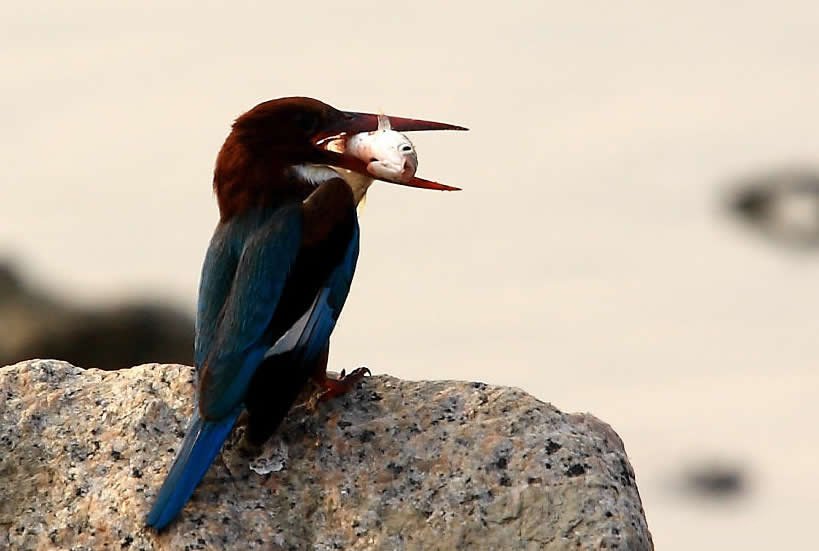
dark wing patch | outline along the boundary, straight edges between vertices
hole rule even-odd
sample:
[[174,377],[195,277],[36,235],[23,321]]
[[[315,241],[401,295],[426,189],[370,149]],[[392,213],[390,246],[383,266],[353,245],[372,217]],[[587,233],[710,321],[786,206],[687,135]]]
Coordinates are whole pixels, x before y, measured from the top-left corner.
[[293,362],[303,365],[311,365],[326,348],[328,340],[338,319],[349,292],[357,261],[359,250],[359,226],[354,218],[353,231],[341,262],[331,273],[326,282],[305,314],[266,352],[266,356],[295,353]]

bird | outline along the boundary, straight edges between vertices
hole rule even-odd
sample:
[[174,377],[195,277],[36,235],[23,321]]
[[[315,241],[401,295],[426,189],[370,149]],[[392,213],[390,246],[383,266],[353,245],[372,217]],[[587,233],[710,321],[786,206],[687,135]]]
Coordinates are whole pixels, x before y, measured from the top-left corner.
[[[369,372],[364,367],[335,379],[327,374],[329,339],[350,290],[359,250],[359,228],[356,209],[374,178],[367,170],[368,162],[327,146],[345,137],[378,129],[379,114],[339,110],[319,100],[305,97],[288,97],[264,101],[236,119],[218,155],[214,171],[213,184],[220,217],[204,258],[199,287],[195,328],[194,361],[196,372],[195,406],[181,445],[145,520],[147,526],[160,532],[170,525],[191,497],[241,415],[247,420],[245,440],[256,447],[264,443],[274,432],[311,378],[323,388],[327,397],[343,394]],[[388,116],[393,130],[400,132],[426,130],[467,130],[461,126],[417,119]],[[391,183],[436,190],[459,189],[415,177]]]

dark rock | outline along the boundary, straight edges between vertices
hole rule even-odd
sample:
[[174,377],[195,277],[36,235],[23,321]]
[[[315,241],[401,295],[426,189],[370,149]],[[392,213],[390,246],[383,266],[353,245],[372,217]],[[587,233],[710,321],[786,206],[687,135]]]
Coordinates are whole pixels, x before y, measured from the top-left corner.
[[193,318],[176,309],[159,304],[139,303],[93,309],[73,306],[27,286],[8,263],[0,263],[0,326],[4,329],[0,336],[0,366],[32,358],[57,358],[82,366],[109,370],[118,369],[153,361],[173,363],[191,363],[193,346]]
[[819,247],[819,169],[795,168],[777,170],[741,180],[729,197],[728,204],[731,212],[761,234],[779,243],[790,246],[813,248]]
[[689,468],[682,477],[683,486],[687,493],[707,498],[714,498],[718,499],[739,497],[748,491],[748,483],[747,476],[743,469],[737,465],[724,462],[711,461]]

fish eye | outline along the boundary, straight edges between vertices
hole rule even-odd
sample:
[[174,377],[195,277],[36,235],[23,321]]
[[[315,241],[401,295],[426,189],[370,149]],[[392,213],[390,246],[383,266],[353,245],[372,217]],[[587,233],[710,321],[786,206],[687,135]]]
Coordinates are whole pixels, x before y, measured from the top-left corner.
[[412,146],[409,144],[404,144],[400,147],[400,151],[405,153],[412,152]]

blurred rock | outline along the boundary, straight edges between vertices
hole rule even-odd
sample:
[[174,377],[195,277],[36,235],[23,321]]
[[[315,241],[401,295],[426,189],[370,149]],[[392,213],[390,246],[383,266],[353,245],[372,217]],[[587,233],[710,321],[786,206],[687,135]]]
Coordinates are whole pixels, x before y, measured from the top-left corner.
[[741,181],[731,197],[729,202],[731,210],[746,223],[760,231],[764,235],[786,245],[815,248],[819,246],[819,171],[807,169],[793,168],[774,171]]
[[700,497],[712,499],[734,498],[746,494],[748,489],[747,475],[742,468],[735,464],[723,461],[708,461],[688,468],[682,477],[682,486],[686,493]]
[[60,358],[82,366],[104,369],[117,369],[153,361],[191,363],[193,346],[193,321],[191,317],[175,309],[157,304],[141,303],[91,309],[72,306],[26,285],[8,264],[0,264],[0,328],[0,366],[32,358]]
[[565,414],[519,390],[464,382],[408,382],[385,376],[366,378],[354,392],[311,410],[295,407],[264,455],[276,458],[274,468],[259,476],[237,449],[244,427],[238,427],[176,523],[160,536],[143,528],[143,519],[165,475],[185,429],[192,406],[193,368],[154,364],[113,372],[79,369],[62,362],[41,360],[0,368],[0,525],[0,548],[122,549],[217,549],[410,550],[501,549],[505,550],[614,549],[637,551],[654,549],[633,473],[621,441],[611,427],[588,414]]

